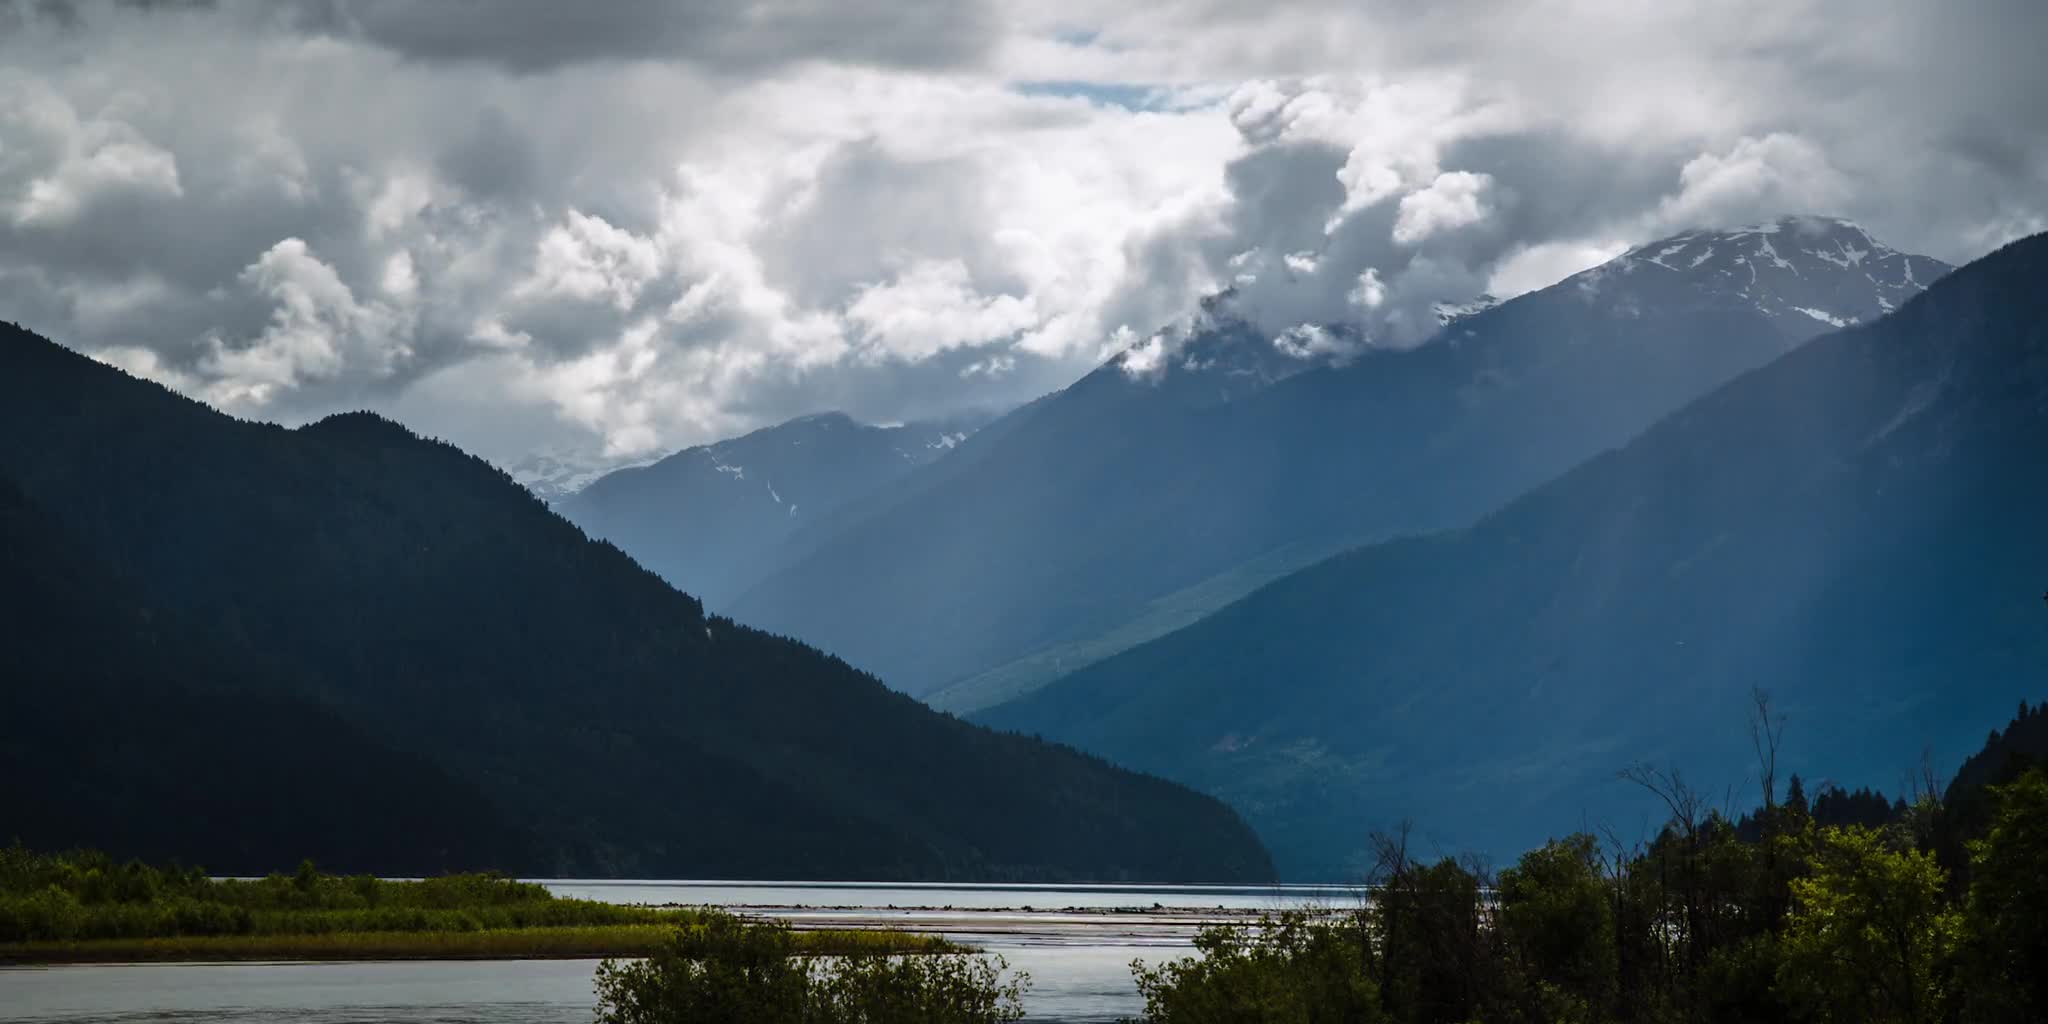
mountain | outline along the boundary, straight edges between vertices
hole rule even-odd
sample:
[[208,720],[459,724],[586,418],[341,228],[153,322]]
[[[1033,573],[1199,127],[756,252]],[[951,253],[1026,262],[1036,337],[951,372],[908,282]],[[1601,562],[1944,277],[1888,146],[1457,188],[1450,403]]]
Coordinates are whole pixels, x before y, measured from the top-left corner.
[[597,480],[611,473],[656,461],[661,456],[607,456],[597,452],[567,447],[554,447],[532,452],[504,467],[511,477],[542,500],[552,505],[562,502]]
[[[459,783],[426,759],[389,749],[310,701],[233,690],[258,682],[170,608],[145,605],[9,481],[0,478],[0,647],[9,652],[7,681],[0,694],[0,801],[8,810],[0,835],[49,850],[102,843],[133,856],[203,863],[214,871],[247,874],[278,870],[316,852],[334,870],[424,874],[536,861],[533,837],[514,827],[471,787]],[[224,827],[260,815],[261,827]]]
[[[152,708],[150,720],[106,725],[111,735],[146,724],[155,734],[116,764],[106,785],[184,791],[221,783],[215,759],[292,743],[294,731],[238,738],[227,722],[267,731],[259,702],[286,708],[273,718],[325,716],[363,739],[361,775],[382,780],[420,762],[480,796],[479,807],[534,843],[531,857],[507,847],[496,866],[524,873],[700,877],[1253,880],[1271,876],[1270,860],[1236,815],[1211,798],[1042,742],[997,734],[930,710],[818,651],[717,618],[606,543],[590,540],[497,468],[368,413],[340,414],[296,430],[232,419],[10,325],[0,328],[0,474],[120,589],[90,583],[77,613],[21,627],[4,684],[15,704],[70,686],[69,659],[114,641],[136,615],[176,618],[168,634],[204,656],[120,657],[98,676],[105,701]],[[243,814],[217,817],[198,837],[172,806],[142,806],[147,821],[114,821],[118,795],[67,787],[77,841],[112,847],[200,843],[179,855],[207,862],[241,840]],[[101,747],[98,715],[0,717],[0,749],[45,755]],[[232,760],[258,793],[285,786],[310,816],[323,814],[322,774],[285,750],[273,762]],[[7,581],[17,605],[40,608],[68,578],[49,572]],[[422,852],[396,839],[375,863],[419,864]],[[158,679],[173,692],[207,693],[204,704],[154,698]],[[413,798],[400,783],[388,797],[396,805]]]
[[1622,443],[1676,407],[1844,322],[1875,319],[1948,269],[1938,262],[1888,249],[1848,222],[1798,217],[1754,228],[1674,235],[1535,293],[1492,305],[1481,301],[1439,311],[1447,326],[1435,340],[1409,351],[1374,349],[1344,324],[1268,337],[1233,312],[1233,295],[1216,296],[1187,324],[1125,352],[1068,388],[990,426],[973,465],[938,464],[908,477],[732,603],[736,618],[822,646],[906,690],[963,713],[1015,695],[1118,650],[1172,631],[1284,573],[1349,546],[1408,532],[1463,525],[1596,452]]
[[613,541],[655,573],[717,606],[754,579],[799,529],[960,446],[988,417],[971,417],[885,427],[860,424],[839,412],[804,417],[715,444],[686,449],[652,464],[608,473],[557,504],[558,511],[592,535]]
[[1923,747],[1948,764],[1979,745],[1981,725],[2038,688],[2048,667],[2048,620],[2039,597],[2048,571],[2048,316],[2048,236],[2035,236],[1951,274],[1883,319],[1828,334],[1684,407],[1621,449],[1601,454],[1465,529],[1363,547],[1286,577],[1188,628],[1095,665],[980,718],[996,726],[1041,734],[1225,795],[1262,833],[1288,876],[1353,874],[1368,830],[1408,817],[1444,847],[1509,852],[1540,842],[1559,819],[1634,828],[1660,818],[1613,774],[1636,760],[1680,766],[1714,800],[1753,763],[1742,718],[1751,686],[1767,689],[1790,720],[1791,770],[1827,771],[1846,784],[1896,785]]

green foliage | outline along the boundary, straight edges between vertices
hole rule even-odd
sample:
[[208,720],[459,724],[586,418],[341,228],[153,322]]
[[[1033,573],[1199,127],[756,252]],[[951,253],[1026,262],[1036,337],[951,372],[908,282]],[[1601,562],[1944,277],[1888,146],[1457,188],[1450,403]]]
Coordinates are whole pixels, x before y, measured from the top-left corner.
[[1479,874],[1449,859],[1426,865],[1409,861],[1399,838],[1384,842],[1381,879],[1369,906],[1351,914],[1288,913],[1249,924],[1206,928],[1196,941],[1200,956],[1133,968],[1150,1024],[1330,1024],[1385,1021],[1406,1024],[1460,1024],[1476,1020],[1552,1024],[1606,1020],[1614,998],[1614,929],[1607,887],[1592,839],[1580,835],[1533,852],[1503,876],[1494,899],[1485,898]]
[[1498,960],[1491,955],[1479,877],[1448,857],[1426,867],[1382,852],[1384,873],[1367,920],[1382,1005],[1393,1019],[1448,1024],[1470,1020],[1496,979],[1492,975]]
[[1944,900],[1946,876],[1930,854],[1888,841],[1886,835],[1867,828],[1823,830],[1812,876],[1792,881],[1794,908],[1783,941],[1780,983],[1807,1006],[1816,1021],[1873,1024],[1896,1021],[1911,1024],[1940,1019],[1945,996],[1944,967],[1957,942],[1959,917]]
[[1022,996],[1029,979],[1023,971],[1009,975],[1007,962],[999,956],[948,954],[911,956],[845,957],[813,962],[814,1020],[836,1024],[1007,1024],[1022,1018]]
[[[1672,817],[1651,841],[1630,848],[1577,834],[1525,854],[1487,893],[1482,875],[1447,859],[1427,866],[1409,859],[1404,836],[1379,837],[1374,898],[1356,914],[1281,918],[1203,933],[1200,958],[1133,967],[1150,1022],[1364,1021],[1391,1024],[1847,1024],[2033,1024],[2048,1018],[2048,772],[2023,753],[2044,716],[2026,709],[1973,763],[1976,779],[2006,779],[2005,785],[1951,786],[1947,805],[1929,798],[1910,808],[1874,795],[1837,797],[1826,816],[1876,818],[1884,827],[1825,827],[1796,777],[1782,803],[1770,803],[1734,824],[1672,774],[1641,770],[1630,775],[1665,799]],[[1941,856],[1950,845],[1967,852],[1967,884],[1950,877]]]
[[542,886],[488,874],[454,875],[417,881],[389,881],[367,876],[338,876],[321,873],[308,860],[291,876],[276,874],[257,880],[213,880],[196,868],[157,868],[137,862],[118,863],[100,853],[41,854],[17,845],[0,849],[0,943],[236,935],[309,935],[382,932],[461,932],[567,926],[644,924],[673,921],[676,912],[555,898]]
[[787,928],[747,925],[730,916],[719,915],[699,926],[680,929],[668,945],[642,961],[606,961],[598,970],[596,982],[600,1024],[678,1024],[695,1021],[757,1021],[767,1024],[806,1021],[811,999],[810,966],[796,957]]
[[781,923],[753,923],[713,911],[696,923],[677,930],[669,942],[642,961],[605,961],[596,974],[600,1024],[914,1024],[1006,1024],[1022,1017],[1021,996],[1028,979],[1021,973],[1005,981],[1007,966],[1000,958],[965,955],[803,957],[792,933]]
[[1502,872],[1498,884],[1497,924],[1509,952],[1525,976],[1539,982],[1548,997],[1545,1016],[1559,1020],[1559,1001],[1585,1007],[1584,1012],[1569,1015],[1582,1019],[1613,1004],[1617,969],[1614,913],[1595,838],[1581,833],[1525,854],[1516,866]]
[[1264,919],[1255,925],[1218,925],[1203,929],[1195,942],[1200,956],[1168,961],[1152,967],[1135,960],[1131,967],[1145,1004],[1145,1020],[1162,1024],[1343,1024],[1381,1020],[1379,990],[1365,969],[1368,959],[1365,919],[1357,915],[1323,919],[1297,912]]
[[2036,1021],[2048,1019],[2048,772],[2036,767],[1990,793],[1995,809],[1987,834],[1970,843],[1972,881],[1967,900],[1963,994],[1971,1019],[1986,1021]]

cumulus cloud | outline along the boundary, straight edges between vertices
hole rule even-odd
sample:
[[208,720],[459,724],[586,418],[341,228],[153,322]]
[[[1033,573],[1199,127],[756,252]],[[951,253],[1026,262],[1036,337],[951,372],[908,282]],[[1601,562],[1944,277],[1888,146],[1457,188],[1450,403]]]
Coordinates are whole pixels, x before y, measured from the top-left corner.
[[1396,0],[1370,6],[1327,0],[1248,6],[1213,0],[1138,0],[1109,9],[1079,0],[745,0],[700,4],[349,0],[183,3],[0,0],[0,312],[113,362],[243,413],[294,421],[368,404],[500,459],[563,444],[624,453],[674,447],[825,407],[889,422],[1034,397],[1135,344],[1125,366],[1164,365],[1199,299],[1220,289],[1282,356],[1333,360],[1366,345],[1417,345],[1435,329],[1434,303],[1538,288],[1663,232],[1805,211],[1848,215],[1896,245],[1958,262],[2048,222],[2048,82],[2030,47],[2048,32],[2048,6],[2025,0],[1928,5],[1899,0],[1737,0],[1715,5],[1649,5],[1603,0]]
[[1705,152],[1687,162],[1679,171],[1679,192],[1665,200],[1660,209],[1664,220],[1676,226],[1716,225],[1769,209],[1800,211],[1839,209],[1851,201],[1855,190],[1846,177],[1832,166],[1823,149],[1795,134],[1773,133],[1760,138],[1743,137],[1724,153]]
[[643,288],[661,272],[663,259],[657,243],[611,225],[602,219],[571,209],[563,223],[548,229],[537,245],[530,277],[513,290],[513,296],[558,296],[606,302],[619,311],[632,310]]
[[413,353],[406,337],[412,326],[403,310],[376,300],[361,301],[333,267],[319,259],[300,238],[281,240],[242,272],[240,283],[274,305],[270,321],[260,335],[246,342],[210,337],[210,351],[198,367],[209,380],[207,395],[230,407],[262,407],[281,389],[291,389],[308,380],[330,380],[349,372],[374,378],[390,376]]
[[72,103],[40,81],[0,69],[0,134],[9,144],[0,150],[0,204],[19,227],[64,228],[87,206],[127,194],[173,198],[183,196],[175,155],[148,139],[121,116],[129,98],[115,96],[99,111],[82,114]]
[[846,308],[846,318],[858,327],[860,340],[868,357],[922,360],[950,347],[980,347],[1018,334],[1039,320],[1028,299],[1010,295],[984,296],[975,289],[964,264],[956,260],[921,262],[889,282],[865,286]]
[[1418,244],[1435,234],[1481,223],[1492,213],[1485,196],[1493,183],[1490,175],[1461,171],[1450,171],[1437,176],[1429,186],[1402,196],[1391,235],[1393,242],[1408,245]]
[[1518,125],[1509,106],[1479,96],[1461,75],[1442,75],[1397,82],[1343,75],[1253,83],[1238,90],[1226,105],[1244,148],[1225,168],[1226,199],[1216,216],[1190,218],[1168,244],[1177,249],[1202,253],[1210,280],[1233,289],[1230,310],[1256,326],[1286,356],[1344,358],[1363,345],[1406,346],[1424,341],[1435,329],[1434,304],[1474,297],[1526,227],[1505,219],[1517,197],[1488,171],[1444,166],[1461,142],[1495,136]]

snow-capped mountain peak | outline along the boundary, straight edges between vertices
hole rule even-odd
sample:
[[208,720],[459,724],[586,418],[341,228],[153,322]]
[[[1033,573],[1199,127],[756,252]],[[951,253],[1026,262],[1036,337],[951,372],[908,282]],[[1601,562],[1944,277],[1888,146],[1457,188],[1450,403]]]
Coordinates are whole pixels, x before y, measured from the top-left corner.
[[1795,216],[1733,229],[1688,231],[1640,246],[1605,264],[1570,279],[1587,302],[1605,298],[1626,308],[1629,300],[1609,290],[1621,283],[1620,293],[1658,287],[1658,278],[1666,276],[1692,287],[1705,299],[1754,309],[1774,319],[1801,318],[1835,328],[1874,319],[1892,310],[1951,268],[1935,259],[1900,252],[1875,239],[1861,226],[1843,219],[1815,216]]
[[[1440,301],[1431,306],[1442,337],[1454,346],[1489,332],[1485,324],[1514,322],[1526,302],[1539,307],[1561,303],[1589,306],[1597,314],[1622,320],[1701,313],[1759,314],[1780,328],[1777,335],[1792,344],[1827,330],[1875,320],[1898,307],[1951,268],[1940,261],[1894,250],[1851,221],[1819,216],[1790,216],[1766,223],[1727,229],[1694,229],[1642,245],[1554,286],[1504,301],[1485,294],[1463,301]],[[1308,370],[1349,365],[1373,351],[1362,325],[1347,323],[1301,324],[1275,336],[1261,331],[1235,313],[1231,289],[1204,298],[1198,311],[1116,354],[1097,373],[1198,405],[1233,401]],[[1510,329],[1494,341],[1522,333]]]

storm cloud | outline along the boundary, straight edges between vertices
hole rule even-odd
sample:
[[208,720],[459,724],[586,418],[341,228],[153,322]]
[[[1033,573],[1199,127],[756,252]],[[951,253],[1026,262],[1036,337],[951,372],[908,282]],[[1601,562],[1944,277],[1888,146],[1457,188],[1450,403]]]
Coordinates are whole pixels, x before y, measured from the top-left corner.
[[1222,289],[1287,352],[1342,355],[1343,346],[1419,344],[1431,334],[1434,303],[1538,287],[1664,232],[1805,211],[1852,217],[1893,245],[1959,262],[2048,224],[2048,75],[2030,50],[2048,31],[2048,7],[2025,0],[1644,4],[1607,0],[1232,4],[1211,0],[1147,0],[1126,4],[778,0],[754,3],[100,3],[0,2],[0,315],[240,414],[296,422],[344,408],[373,407],[502,460],[545,445],[632,454],[676,447],[826,407],[885,422],[1022,400],[1060,385]]

